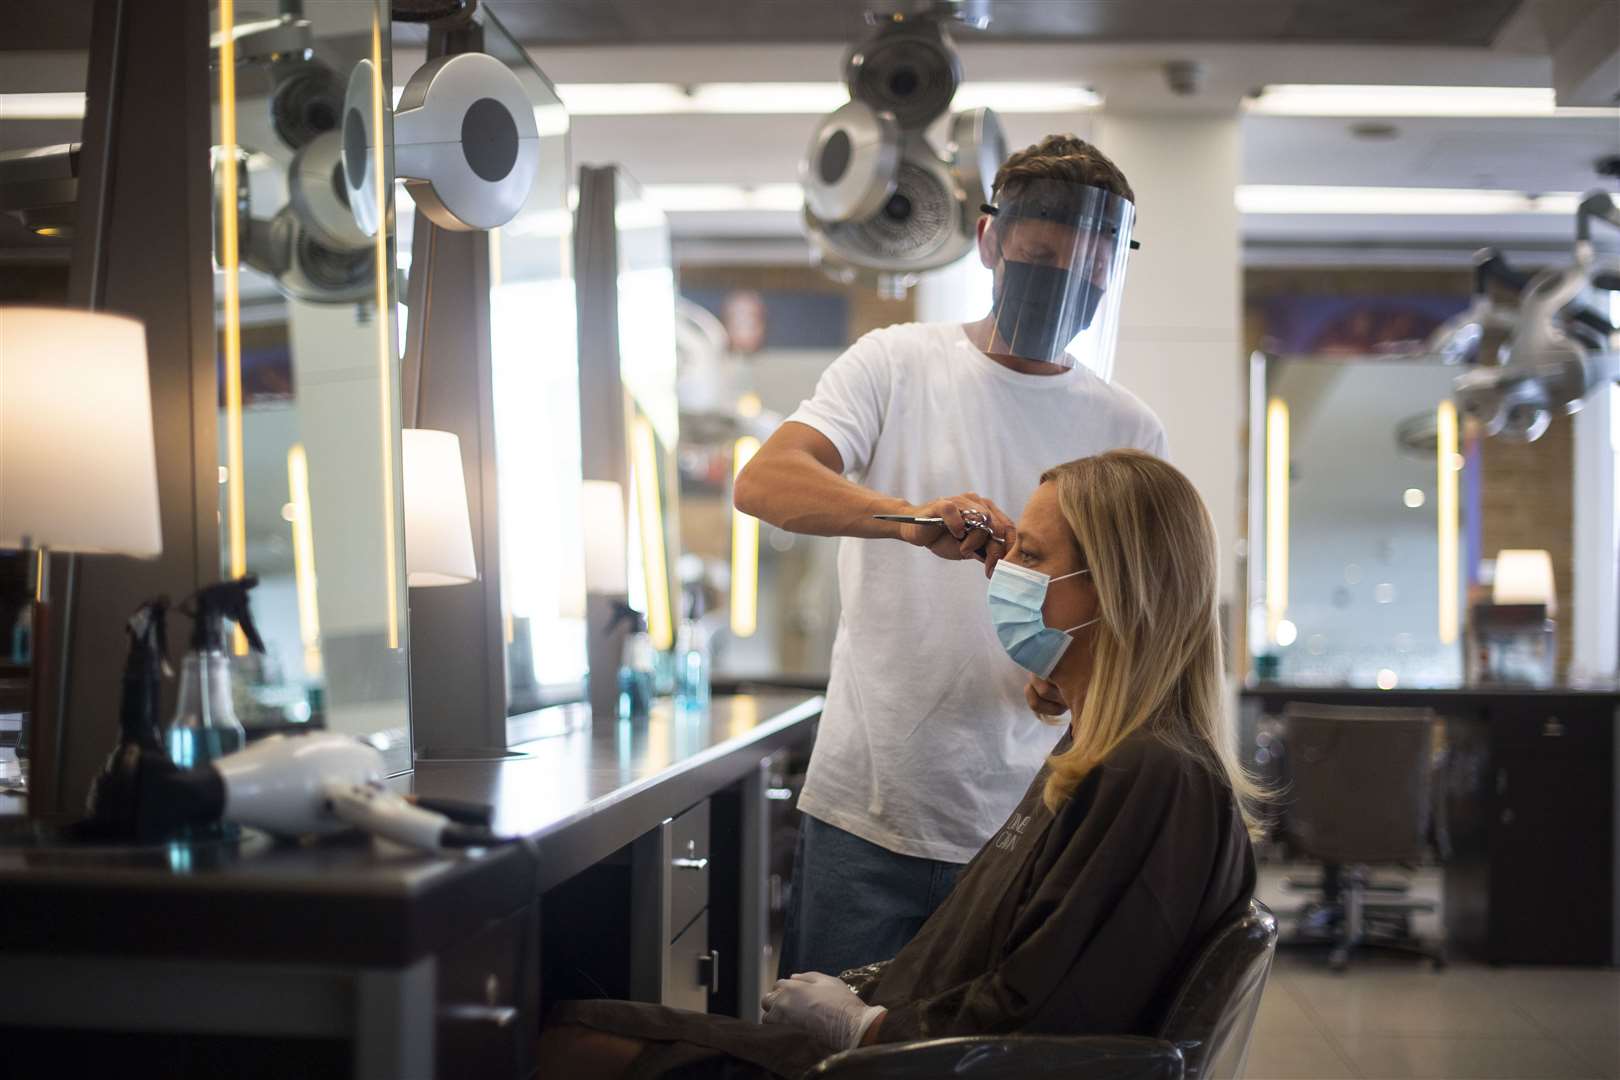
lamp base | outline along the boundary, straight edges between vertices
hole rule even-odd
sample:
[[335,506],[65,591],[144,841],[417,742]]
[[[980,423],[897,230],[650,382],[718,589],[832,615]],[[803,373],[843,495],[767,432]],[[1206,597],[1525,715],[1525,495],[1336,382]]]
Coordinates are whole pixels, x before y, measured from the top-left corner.
[[624,645],[629,630],[618,614],[626,599],[625,595],[588,592],[586,607],[587,624],[588,686],[592,720],[614,721],[618,720],[619,702],[618,674],[623,662]]
[[[20,771],[20,783],[28,797],[28,817],[38,819],[48,816],[48,800],[54,800],[61,741],[60,732],[61,717],[54,715],[51,670],[50,553],[45,547],[33,548],[38,558],[30,635],[29,670],[29,710],[20,739],[20,758],[26,749],[25,767]],[[24,550],[30,548],[25,537]]]

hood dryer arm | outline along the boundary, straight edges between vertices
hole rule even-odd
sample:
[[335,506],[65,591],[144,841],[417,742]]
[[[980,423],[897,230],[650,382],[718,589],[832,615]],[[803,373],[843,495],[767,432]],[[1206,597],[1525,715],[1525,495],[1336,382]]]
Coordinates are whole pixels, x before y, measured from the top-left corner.
[[[1591,224],[1593,220],[1604,221],[1620,230],[1620,206],[1613,195],[1605,192],[1595,192],[1585,197],[1577,209],[1577,219],[1576,236],[1578,245],[1591,243]],[[1608,270],[1595,273],[1591,280],[1592,286],[1603,291],[1620,292],[1620,271]]]

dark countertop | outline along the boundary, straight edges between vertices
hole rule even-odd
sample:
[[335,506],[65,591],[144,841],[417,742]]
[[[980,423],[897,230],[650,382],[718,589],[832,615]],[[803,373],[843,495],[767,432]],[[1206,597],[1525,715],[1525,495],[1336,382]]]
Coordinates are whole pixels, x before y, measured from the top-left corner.
[[822,703],[801,693],[715,699],[708,713],[681,717],[662,707],[646,722],[602,726],[514,747],[525,756],[486,762],[420,762],[411,780],[414,791],[493,804],[497,832],[530,836],[537,842],[455,854],[425,854],[351,835],[305,844],[279,844],[251,831],[237,844],[132,848],[48,846],[31,843],[29,834],[0,835],[0,952],[13,951],[387,965],[410,963],[516,910],[536,894],[598,860],[678,811],[744,776],[773,750],[806,738]]
[[1438,703],[1477,703],[1516,700],[1574,699],[1588,701],[1606,699],[1620,700],[1620,689],[1512,686],[1499,684],[1442,688],[1398,688],[1386,691],[1375,687],[1313,686],[1276,683],[1259,683],[1241,688],[1241,697],[1266,701],[1291,700],[1308,700],[1326,703],[1341,700],[1358,703],[1379,702],[1395,705],[1405,702]]
[[421,795],[491,804],[495,809],[493,828],[500,834],[523,834],[536,839],[540,853],[540,888],[542,892],[615,851],[667,817],[674,816],[712,792],[743,779],[765,756],[808,737],[807,725],[819,717],[824,699],[799,692],[716,697],[705,714],[681,714],[665,702],[656,706],[649,720],[600,725],[512,747],[527,756],[486,762],[420,761],[413,775],[412,790]]

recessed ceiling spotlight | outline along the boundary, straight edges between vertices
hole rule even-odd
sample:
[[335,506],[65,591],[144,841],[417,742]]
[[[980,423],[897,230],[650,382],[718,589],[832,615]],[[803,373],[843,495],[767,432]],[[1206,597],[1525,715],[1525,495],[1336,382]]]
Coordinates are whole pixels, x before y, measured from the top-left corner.
[[1390,140],[1399,136],[1399,130],[1394,124],[1372,121],[1349,124],[1349,131],[1352,136],[1358,139],[1374,141]]

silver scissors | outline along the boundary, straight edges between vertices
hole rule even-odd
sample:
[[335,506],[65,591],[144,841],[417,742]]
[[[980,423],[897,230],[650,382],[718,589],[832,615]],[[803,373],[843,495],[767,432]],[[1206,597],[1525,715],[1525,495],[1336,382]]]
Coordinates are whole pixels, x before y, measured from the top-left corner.
[[[961,515],[965,528],[984,531],[991,540],[1005,544],[1006,538],[995,535],[990,517],[986,512],[975,510],[965,510]],[[877,514],[874,519],[909,524],[944,527],[945,523],[943,517],[927,517],[887,514]],[[973,553],[981,562],[985,558],[982,550]]]

